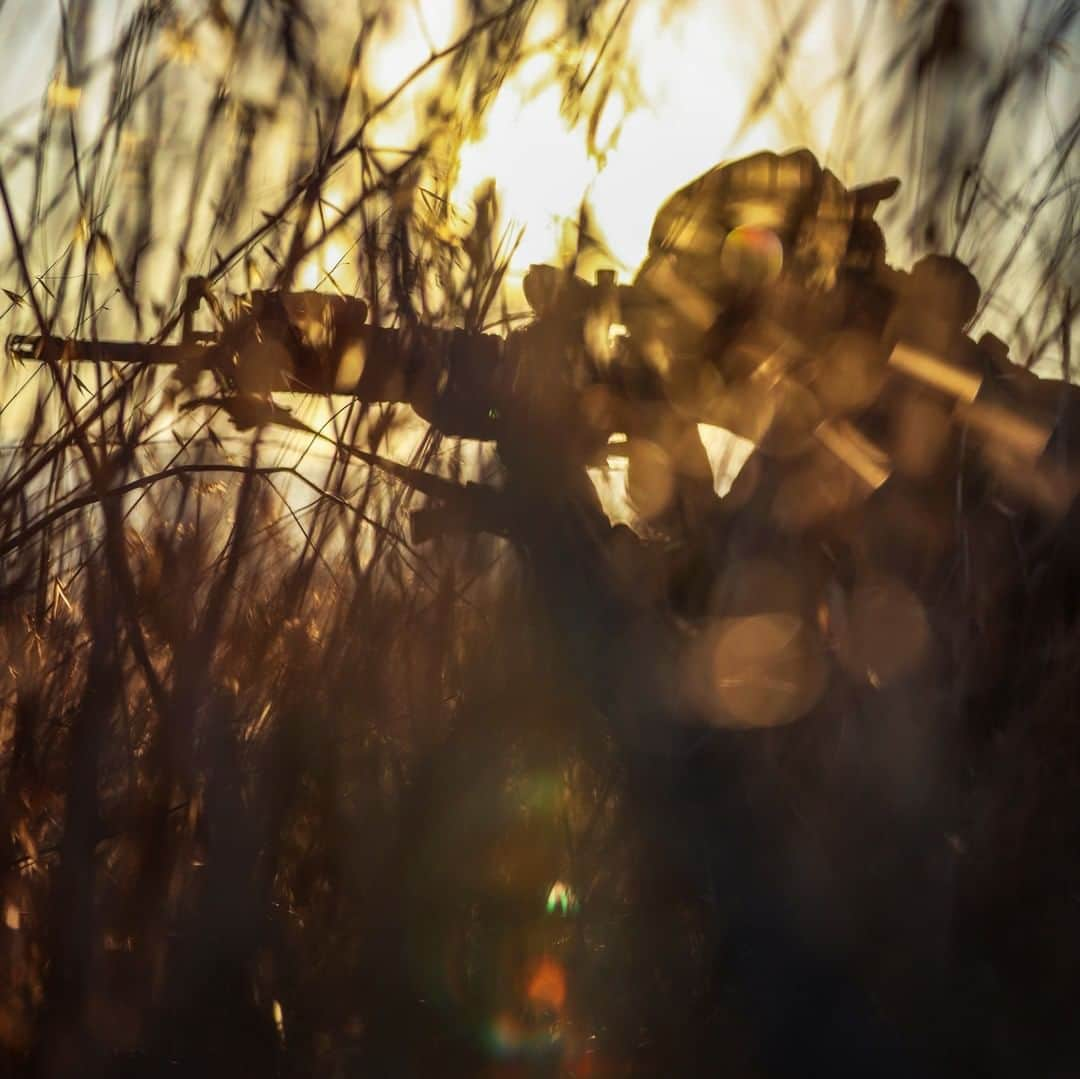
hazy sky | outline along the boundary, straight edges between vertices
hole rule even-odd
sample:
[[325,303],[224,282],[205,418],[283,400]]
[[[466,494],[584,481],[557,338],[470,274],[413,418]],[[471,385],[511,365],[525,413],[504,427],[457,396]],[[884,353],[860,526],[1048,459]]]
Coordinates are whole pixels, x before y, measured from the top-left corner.
[[[598,225],[623,273],[630,274],[643,256],[653,214],[667,195],[721,159],[763,148],[784,149],[805,142],[847,182],[861,182],[894,172],[908,181],[894,221],[901,222],[916,192],[909,174],[913,147],[905,140],[843,138],[849,117],[838,120],[840,89],[832,79],[851,49],[859,49],[862,72],[879,71],[902,28],[903,0],[822,0],[800,40],[784,89],[761,120],[740,133],[739,126],[782,22],[800,5],[788,0],[771,4],[688,0],[665,20],[661,0],[632,0],[628,14],[631,50],[645,101],[625,118],[601,168],[585,151],[582,127],[570,130],[560,115],[558,89],[544,86],[553,58],[538,56],[504,85],[492,108],[484,137],[464,150],[454,197],[466,209],[479,182],[495,176],[506,216],[526,229],[514,266],[519,277],[531,262],[557,260],[567,221],[574,219],[583,194],[588,196]],[[0,8],[0,117],[18,116],[18,124],[0,124],[0,158],[18,203],[29,175],[27,164],[9,169],[14,142],[33,137],[39,108],[55,70],[59,6],[32,0],[7,0]],[[454,0],[414,0],[399,5],[397,23],[373,43],[366,69],[375,85],[388,90],[434,47],[450,42],[459,30],[461,5]],[[1068,120],[1074,97],[1078,48],[1074,52],[1044,83],[1044,107],[1017,132],[1017,168],[1038,159]],[[987,57],[999,56],[1015,42],[1022,0],[979,0],[977,35]],[[122,0],[94,5],[89,55],[104,54],[137,5]],[[383,121],[380,138],[407,143],[417,130],[417,100],[408,96]],[[104,79],[86,89],[75,113],[84,137],[102,113],[108,89]],[[536,39],[555,26],[558,3],[541,4],[533,32]],[[341,32],[322,38],[327,51],[350,39],[349,16],[338,8]],[[600,125],[601,142],[622,118],[617,94]],[[895,223],[889,230],[894,258],[906,259],[905,230]],[[872,85],[861,85],[870,130],[874,109],[883,107]],[[44,231],[35,254],[44,259],[63,236]],[[282,189],[282,180],[270,180],[264,189],[268,208]],[[306,270],[312,284],[322,270],[314,265]],[[0,252],[9,245],[5,227]]]

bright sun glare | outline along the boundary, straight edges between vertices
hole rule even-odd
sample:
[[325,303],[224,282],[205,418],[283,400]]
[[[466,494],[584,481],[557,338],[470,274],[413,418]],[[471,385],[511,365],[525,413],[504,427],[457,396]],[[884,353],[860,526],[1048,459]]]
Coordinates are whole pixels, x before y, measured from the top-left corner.
[[[561,90],[553,77],[559,59],[560,4],[542,4],[530,24],[524,46],[529,58],[503,83],[484,118],[480,134],[462,147],[452,194],[455,207],[466,215],[477,188],[494,179],[506,225],[524,230],[510,272],[511,299],[519,298],[520,280],[531,263],[564,261],[583,198],[587,200],[595,223],[622,278],[631,275],[644,256],[653,215],[669,194],[726,156],[785,144],[776,122],[766,119],[736,137],[761,60],[746,48],[747,18],[724,5],[688,4],[667,15],[661,3],[635,4],[629,27],[629,60],[644,94],[633,102],[617,86],[604,107],[594,138],[601,152],[595,158],[588,153],[585,122],[568,123],[561,108]],[[401,17],[378,50],[370,73],[378,88],[387,92],[432,51],[449,45],[462,26],[462,10],[445,0],[418,0],[402,10]],[[420,121],[416,103],[438,81],[421,80],[380,126],[380,138],[387,144],[415,142]]]

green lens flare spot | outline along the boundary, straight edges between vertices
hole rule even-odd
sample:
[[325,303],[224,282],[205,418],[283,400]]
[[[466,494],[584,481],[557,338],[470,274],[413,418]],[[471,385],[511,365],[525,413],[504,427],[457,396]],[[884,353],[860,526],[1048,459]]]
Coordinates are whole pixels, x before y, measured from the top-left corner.
[[576,911],[578,904],[576,896],[570,886],[558,880],[552,886],[547,896],[546,909],[549,914],[559,912],[564,917]]

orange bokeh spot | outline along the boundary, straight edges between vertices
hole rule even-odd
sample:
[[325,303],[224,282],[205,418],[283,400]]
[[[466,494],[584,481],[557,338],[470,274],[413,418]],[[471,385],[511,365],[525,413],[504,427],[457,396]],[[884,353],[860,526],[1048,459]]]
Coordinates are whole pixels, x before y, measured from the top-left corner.
[[545,1007],[555,1012],[561,1012],[566,998],[566,981],[564,969],[556,960],[546,956],[539,961],[530,978],[527,989],[527,997],[531,1004],[540,1007]]

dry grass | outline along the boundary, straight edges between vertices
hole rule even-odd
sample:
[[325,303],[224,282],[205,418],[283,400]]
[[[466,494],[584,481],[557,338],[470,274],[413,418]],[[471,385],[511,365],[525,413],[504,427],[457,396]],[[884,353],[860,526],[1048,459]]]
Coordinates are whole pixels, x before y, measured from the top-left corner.
[[[980,531],[979,509],[956,508],[970,544],[954,551],[931,610],[942,658],[920,683],[877,696],[837,688],[814,721],[781,732],[627,735],[620,678],[638,688],[643,641],[598,642],[587,630],[608,625],[607,596],[581,594],[584,657],[605,656],[593,681],[567,655],[567,612],[547,587],[557,544],[539,523],[515,545],[478,535],[416,548],[407,541],[410,491],[378,470],[269,427],[238,436],[213,407],[179,413],[165,374],[116,366],[38,371],[7,365],[0,408],[25,415],[0,467],[0,897],[0,1058],[12,1074],[568,1075],[798,1074],[803,1051],[857,1069],[861,1053],[907,1043],[920,1073],[1065,1074],[1075,1051],[1064,1031],[1079,969],[1077,521],[1019,522],[1012,552]],[[96,54],[91,3],[66,9],[53,87],[35,130],[13,127],[0,148],[8,236],[6,329],[165,340],[178,329],[181,277],[205,272],[220,303],[256,284],[287,288],[334,241],[344,245],[350,280],[333,264],[323,284],[366,296],[383,325],[422,320],[477,328],[503,319],[498,289],[514,243],[492,200],[463,226],[448,203],[455,153],[521,55],[532,2],[473,3],[471,26],[446,55],[421,66],[431,106],[418,144],[391,155],[371,141],[397,97],[341,75],[377,41],[384,11],[359,20],[351,41],[317,4],[146,5]],[[840,139],[868,168],[906,146],[910,198],[890,235],[910,250],[953,249],[975,265],[995,327],[1006,325],[1021,361],[1068,372],[1075,310],[1079,114],[1050,139],[1044,161],[1009,156],[1008,144],[1040,115],[1048,72],[1076,60],[1075,6],[1030,3],[1026,29],[988,65],[977,7],[952,0],[893,16],[873,95],[858,53],[836,65],[848,94]],[[624,5],[572,0],[559,35],[567,110],[588,117],[626,74]],[[410,463],[458,478],[490,465],[394,411],[336,400],[302,412],[341,446],[407,446]],[[751,113],[793,108],[785,73],[813,6],[778,5],[776,52],[768,58]],[[770,924],[798,939],[833,941],[862,996],[854,1004],[792,940],[769,937]],[[98,86],[108,115],[88,145],[68,100],[78,86]],[[577,902],[565,918],[544,905],[554,882],[569,881]],[[189,48],[210,49],[218,78],[208,81],[184,63]],[[1024,293],[999,288],[1022,263]],[[284,145],[273,184],[260,163]]]

